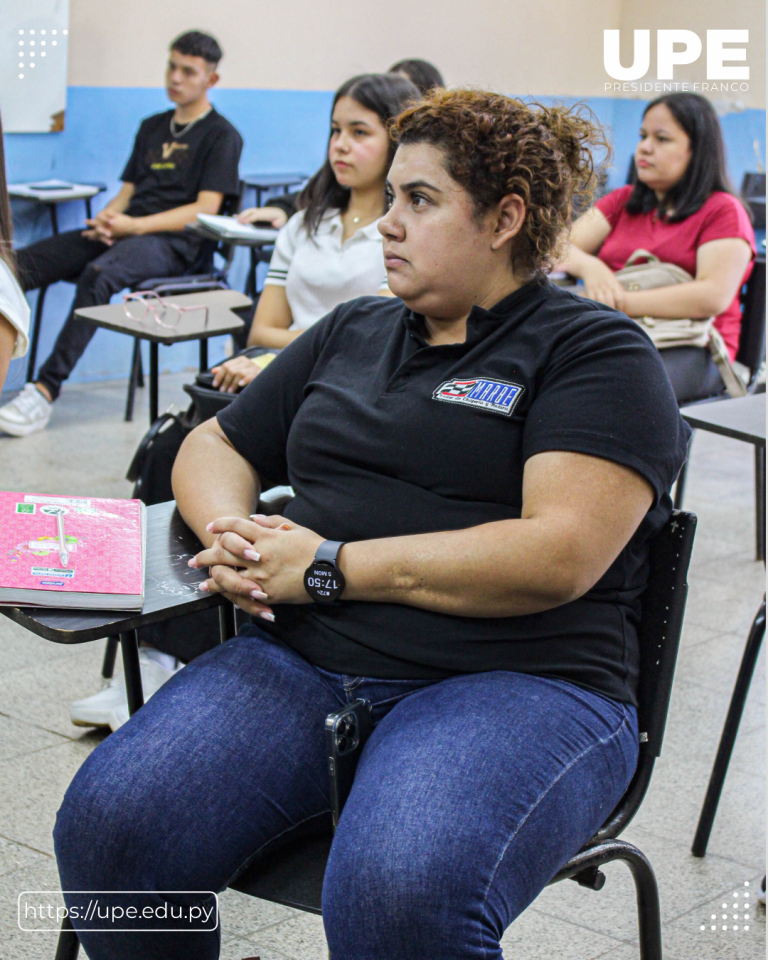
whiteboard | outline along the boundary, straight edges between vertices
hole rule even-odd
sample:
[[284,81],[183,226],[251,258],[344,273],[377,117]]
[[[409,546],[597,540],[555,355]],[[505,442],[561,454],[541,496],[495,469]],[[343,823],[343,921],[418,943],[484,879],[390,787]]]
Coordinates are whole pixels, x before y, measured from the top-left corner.
[[5,133],[52,132],[63,130],[66,101],[69,0],[0,0],[0,112]]

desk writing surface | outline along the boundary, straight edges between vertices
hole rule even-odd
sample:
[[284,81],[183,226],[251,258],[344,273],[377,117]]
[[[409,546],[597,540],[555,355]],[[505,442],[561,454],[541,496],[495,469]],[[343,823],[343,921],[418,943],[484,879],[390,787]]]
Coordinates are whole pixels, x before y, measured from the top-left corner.
[[766,434],[766,394],[758,394],[746,397],[727,399],[684,407],[680,411],[685,420],[693,427],[754,444],[758,446],[765,446]]
[[191,232],[205,239],[225,244],[229,246],[256,247],[272,246],[276,241],[279,231],[274,230],[274,236],[270,238],[262,237],[225,237],[218,233],[209,229],[203,223],[198,223],[185,226],[185,231]]
[[55,203],[69,200],[86,199],[93,197],[104,189],[103,185],[97,184],[72,184],[72,186],[54,189],[35,189],[29,184],[9,184],[8,189],[9,195],[16,198],[30,199],[48,203]]
[[135,320],[127,316],[122,302],[76,310],[75,316],[79,318],[89,320],[98,326],[165,344],[206,338],[234,332],[244,327],[243,321],[231,309],[251,306],[253,300],[236,290],[215,290],[168,296],[168,301],[182,306],[204,305],[208,307],[208,320],[206,325],[203,310],[182,313],[178,325],[172,329],[167,329],[158,324],[150,313],[142,320]]
[[197,585],[208,577],[207,571],[191,569],[186,561],[202,548],[196,537],[183,521],[173,501],[147,507],[147,549],[145,583],[145,601],[141,612],[94,611],[88,610],[58,610],[54,608],[0,606],[0,613],[46,639],[61,643],[83,643],[218,605],[221,601],[220,596],[201,593]]
[[302,182],[308,178],[309,174],[296,172],[278,173],[264,172],[266,173],[249,173],[244,175],[242,179],[246,186],[267,188],[275,186],[291,186]]

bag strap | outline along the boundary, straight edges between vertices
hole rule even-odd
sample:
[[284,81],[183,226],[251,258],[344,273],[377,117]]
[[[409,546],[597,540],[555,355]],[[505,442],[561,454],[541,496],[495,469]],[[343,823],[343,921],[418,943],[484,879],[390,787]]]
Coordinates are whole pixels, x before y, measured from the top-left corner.
[[710,337],[708,346],[713,359],[718,369],[729,396],[733,398],[747,396],[747,387],[738,375],[733,367],[724,341],[718,330],[713,326],[710,331]]
[[644,249],[638,249],[633,252],[627,260],[623,269],[632,266],[638,259],[644,259],[651,263],[659,263],[661,262],[657,256]]

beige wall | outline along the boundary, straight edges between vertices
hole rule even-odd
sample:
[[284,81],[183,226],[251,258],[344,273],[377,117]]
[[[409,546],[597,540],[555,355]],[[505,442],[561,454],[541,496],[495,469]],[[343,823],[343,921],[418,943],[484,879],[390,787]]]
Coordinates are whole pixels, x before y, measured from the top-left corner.
[[226,52],[221,68],[221,85],[240,88],[333,89],[355,72],[384,69],[401,57],[420,56],[438,64],[450,84],[469,84],[524,94],[592,96],[605,95],[606,74],[603,65],[603,29],[683,27],[705,34],[706,28],[749,26],[751,40],[749,58],[753,71],[750,93],[738,95],[749,106],[764,106],[764,5],[756,0],[739,0],[728,5],[728,14],[719,13],[719,0],[576,0],[398,0],[217,0],[71,0],[69,83],[76,85],[101,86],[159,86],[169,39],[187,28],[205,29],[217,36]]
[[[766,77],[765,64],[766,42],[766,0],[737,0],[730,2],[723,0],[621,0],[621,18],[622,64],[631,64],[633,29],[687,29],[698,33],[703,45],[702,54],[693,64],[675,66],[675,79],[684,82],[707,82],[706,69],[706,31],[722,29],[749,29],[746,64],[733,62],[733,66],[750,66],[749,92],[714,92],[706,94],[713,100],[740,101],[746,106],[766,108]],[[655,35],[651,33],[651,73],[655,78],[656,62]]]

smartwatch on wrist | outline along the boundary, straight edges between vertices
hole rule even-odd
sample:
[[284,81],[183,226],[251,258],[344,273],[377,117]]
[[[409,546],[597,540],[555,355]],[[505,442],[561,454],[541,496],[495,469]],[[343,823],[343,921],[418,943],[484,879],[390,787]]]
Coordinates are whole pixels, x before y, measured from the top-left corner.
[[345,542],[325,540],[318,547],[313,562],[306,570],[304,576],[304,586],[310,597],[317,603],[326,604],[334,603],[342,594],[346,586],[344,577],[337,565],[337,555]]

